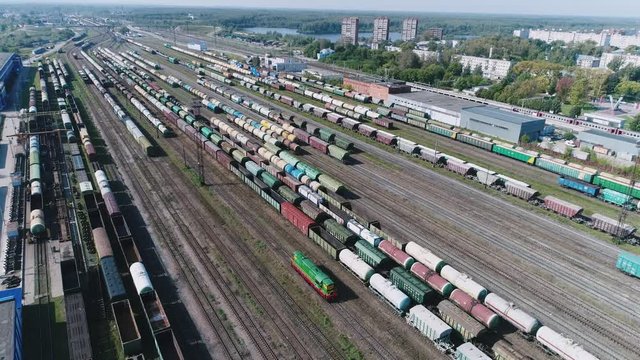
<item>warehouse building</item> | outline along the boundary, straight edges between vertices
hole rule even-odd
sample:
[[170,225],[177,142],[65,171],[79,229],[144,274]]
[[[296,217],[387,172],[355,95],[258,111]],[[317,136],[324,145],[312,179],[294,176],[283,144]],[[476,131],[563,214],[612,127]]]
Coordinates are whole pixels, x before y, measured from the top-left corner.
[[17,74],[21,71],[22,67],[22,60],[17,54],[13,53],[0,53],[0,111],[6,107],[8,101],[7,96],[7,91],[6,87]]
[[527,136],[531,140],[537,140],[544,130],[545,124],[545,120],[526,116],[518,113],[502,110],[498,108],[483,105],[462,109],[461,113],[460,124],[461,127],[505,140],[514,143],[518,143],[523,136]]
[[0,359],[13,360],[21,360],[22,358],[22,306],[22,288],[14,288],[0,291]]
[[370,82],[358,80],[351,78],[345,78],[343,82],[344,86],[352,89],[357,92],[369,95],[374,98],[386,101],[391,94],[407,93],[411,91],[411,87],[403,82]]
[[429,91],[420,91],[408,93],[389,95],[388,100],[385,102],[389,105],[396,104],[415,109],[427,113],[431,119],[454,126],[460,126],[460,114],[462,109],[479,105],[474,102]]
[[591,129],[577,133],[577,138],[580,142],[580,146],[591,148],[595,146],[603,147],[614,152],[617,157],[628,159],[630,160],[639,154],[638,147],[640,144],[640,140],[631,137],[620,135],[615,135],[608,132],[594,129]]

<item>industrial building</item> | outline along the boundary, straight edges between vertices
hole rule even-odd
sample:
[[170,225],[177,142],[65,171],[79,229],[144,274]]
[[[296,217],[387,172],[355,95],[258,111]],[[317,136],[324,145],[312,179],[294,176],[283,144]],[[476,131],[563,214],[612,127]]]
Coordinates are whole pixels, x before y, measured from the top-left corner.
[[307,66],[307,64],[295,58],[289,57],[279,57],[267,58],[265,57],[263,61],[264,66],[270,69],[280,72],[302,72]]
[[461,55],[463,56],[458,56],[458,60],[463,67],[468,67],[472,71],[479,67],[481,68],[483,77],[493,80],[499,80],[506,77],[512,65],[512,61],[479,57],[469,56]]
[[407,18],[403,20],[401,37],[402,41],[410,41],[415,40],[417,36],[418,24],[418,18]]
[[354,91],[372,96],[374,98],[386,101],[391,94],[396,94],[407,93],[411,91],[411,87],[403,82],[374,82],[362,81],[350,78],[345,78],[343,82],[344,86],[350,86]]
[[577,133],[577,138],[580,142],[580,146],[590,148],[597,146],[603,147],[615,153],[617,157],[631,159],[639,154],[638,150],[640,145],[640,140],[622,135],[615,135],[608,132],[594,129],[591,129]]
[[378,44],[389,40],[389,17],[378,17],[374,19],[373,32],[373,36],[372,43]]
[[321,50],[316,54],[317,59],[320,60],[325,58],[335,53],[335,50],[334,50],[330,48],[326,48]]
[[187,45],[188,49],[199,51],[206,51],[207,49],[207,43],[204,41],[200,41],[197,43],[190,43]]
[[308,77],[322,81],[343,81],[343,75],[344,74],[340,73],[318,68],[311,69],[307,68],[307,69],[303,70],[303,75]]
[[505,140],[514,143],[519,143],[523,136],[527,136],[531,140],[537,140],[544,130],[545,124],[545,120],[531,117],[489,106],[481,105],[462,109],[461,113],[460,124],[461,127]]
[[22,67],[22,60],[17,54],[13,53],[0,53],[0,111],[6,107],[8,101],[7,96],[7,91],[6,87],[17,74],[21,71]]
[[620,118],[613,115],[609,115],[600,113],[584,113],[584,119],[590,122],[612,127],[620,128],[624,128],[626,121],[624,118]]
[[443,36],[443,29],[441,28],[430,28],[425,31],[425,37],[428,39],[438,40],[442,40]]
[[474,102],[429,91],[419,91],[400,94],[389,95],[385,103],[389,105],[396,104],[422,111],[428,114],[431,119],[454,126],[460,126],[460,114],[462,109],[479,105]]
[[346,17],[342,19],[341,34],[341,41],[345,44],[349,44],[356,45],[358,44],[359,32],[358,34],[359,18],[357,17]]
[[0,291],[0,359],[7,360],[22,360],[22,288],[14,288]]

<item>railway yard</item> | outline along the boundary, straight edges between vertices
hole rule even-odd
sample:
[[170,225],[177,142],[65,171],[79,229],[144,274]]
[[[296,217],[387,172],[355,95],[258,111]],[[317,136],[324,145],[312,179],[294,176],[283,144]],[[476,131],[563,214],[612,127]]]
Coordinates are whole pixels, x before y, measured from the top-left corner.
[[[306,95],[293,89],[306,83],[293,75],[276,83],[217,53],[194,53],[147,34],[133,40],[105,31],[94,31],[82,42],[68,43],[63,52],[38,64],[17,138],[29,155],[16,156],[16,169],[24,166],[24,186],[14,187],[15,202],[30,232],[25,244],[24,267],[30,269],[21,286],[32,288],[30,322],[57,316],[46,304],[63,297],[68,329],[48,325],[24,336],[24,343],[41,339],[28,358],[41,359],[57,357],[107,359],[133,357],[172,359],[359,359],[468,359],[475,350],[477,359],[637,359],[640,355],[639,282],[615,268],[621,245],[610,241],[612,234],[626,239],[625,249],[633,249],[640,216],[632,210],[621,229],[598,219],[617,219],[620,207],[558,185],[558,174],[523,161],[440,135],[395,120],[395,129],[388,129],[378,107],[341,96],[333,98],[363,109],[344,116],[328,115],[324,89]],[[244,53],[226,43],[223,50]],[[561,209],[552,213],[552,196]],[[60,339],[70,345],[61,351]]]

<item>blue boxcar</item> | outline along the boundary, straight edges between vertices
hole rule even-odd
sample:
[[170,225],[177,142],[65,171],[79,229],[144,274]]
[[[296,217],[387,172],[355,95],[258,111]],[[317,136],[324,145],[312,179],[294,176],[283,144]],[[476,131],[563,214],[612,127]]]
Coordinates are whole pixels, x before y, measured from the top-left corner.
[[640,278],[640,256],[636,255],[626,252],[620,252],[616,265],[619,270],[632,276]]
[[560,186],[568,188],[579,191],[588,195],[594,197],[598,195],[600,189],[599,187],[579,180],[567,178],[560,176],[558,179],[558,183]]
[[104,258],[100,260],[100,268],[107,293],[109,301],[115,301],[126,298],[126,291],[123,284],[122,278],[117,268],[114,258],[111,256]]

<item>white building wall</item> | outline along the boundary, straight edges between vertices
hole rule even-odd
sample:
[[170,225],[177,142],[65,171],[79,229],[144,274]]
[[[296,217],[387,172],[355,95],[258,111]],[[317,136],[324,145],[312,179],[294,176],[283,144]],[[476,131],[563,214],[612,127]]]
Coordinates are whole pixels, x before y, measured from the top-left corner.
[[459,56],[458,60],[463,67],[469,67],[473,71],[479,66],[481,67],[484,77],[491,79],[501,79],[505,77],[508,73],[512,65],[511,61],[504,60],[484,58],[480,57],[466,56]]

